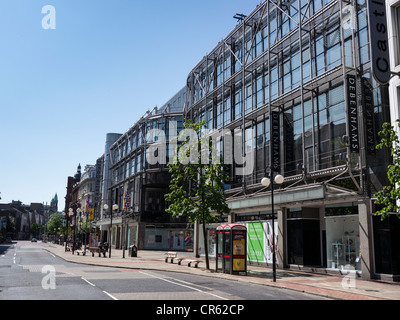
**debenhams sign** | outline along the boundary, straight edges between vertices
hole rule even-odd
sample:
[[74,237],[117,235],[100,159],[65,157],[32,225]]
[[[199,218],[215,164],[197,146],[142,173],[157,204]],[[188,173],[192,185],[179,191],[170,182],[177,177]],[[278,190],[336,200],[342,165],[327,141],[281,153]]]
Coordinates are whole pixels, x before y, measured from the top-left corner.
[[388,37],[387,22],[385,0],[368,0],[370,42],[372,62],[372,70],[375,80],[383,85],[388,83],[391,75],[390,68]]

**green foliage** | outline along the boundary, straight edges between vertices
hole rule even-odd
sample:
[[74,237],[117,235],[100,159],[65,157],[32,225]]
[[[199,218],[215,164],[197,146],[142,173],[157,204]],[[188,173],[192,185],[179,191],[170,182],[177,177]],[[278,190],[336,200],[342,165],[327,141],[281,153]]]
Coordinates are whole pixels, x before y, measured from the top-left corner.
[[[204,121],[200,123],[189,122],[184,123],[184,129],[179,138],[182,142],[178,144],[176,155],[173,162],[168,165],[171,174],[170,191],[165,197],[166,201],[170,204],[166,212],[175,217],[180,216],[186,216],[191,223],[198,221],[203,225],[203,232],[205,236],[205,228],[206,224],[218,221],[216,214],[221,215],[230,211],[226,202],[224,191],[224,181],[230,180],[223,169],[223,163],[215,163],[213,156],[216,152],[211,143],[206,137],[202,136],[202,130],[205,126]],[[207,267],[208,269],[208,251],[206,237],[204,237],[206,258]],[[196,135],[188,137],[182,136],[187,133],[186,129],[192,130]],[[187,164],[182,160],[191,158]]]
[[10,216],[8,216],[7,219],[7,223],[6,232],[9,233],[14,233],[16,232],[15,219],[14,217]]
[[33,236],[33,237],[37,237],[40,233],[40,231],[42,227],[40,224],[34,223],[32,225],[31,223],[30,231]]
[[[385,147],[390,150],[392,158],[392,163],[388,167],[387,176],[389,180],[390,184],[374,195],[377,199],[376,203],[384,207],[376,213],[376,214],[381,216],[382,220],[386,219],[391,213],[396,213],[400,219],[400,208],[397,203],[400,198],[400,188],[395,186],[400,184],[400,149],[399,138],[395,129],[390,123],[384,123],[382,129],[379,133],[381,140],[380,144],[377,145],[377,149],[382,149]],[[397,124],[399,124],[400,120],[396,120]]]
[[51,215],[49,220],[46,225],[48,230],[49,234],[56,235],[60,229],[63,229],[63,218],[60,214],[56,213],[55,213]]

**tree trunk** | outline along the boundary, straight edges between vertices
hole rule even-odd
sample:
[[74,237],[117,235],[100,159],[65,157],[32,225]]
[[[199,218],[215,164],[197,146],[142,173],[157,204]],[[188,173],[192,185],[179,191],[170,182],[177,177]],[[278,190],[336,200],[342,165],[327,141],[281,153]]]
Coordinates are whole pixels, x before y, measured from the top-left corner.
[[204,243],[205,253],[206,265],[206,269],[209,270],[209,264],[208,247],[208,242],[206,228],[206,224],[203,220],[203,233]]

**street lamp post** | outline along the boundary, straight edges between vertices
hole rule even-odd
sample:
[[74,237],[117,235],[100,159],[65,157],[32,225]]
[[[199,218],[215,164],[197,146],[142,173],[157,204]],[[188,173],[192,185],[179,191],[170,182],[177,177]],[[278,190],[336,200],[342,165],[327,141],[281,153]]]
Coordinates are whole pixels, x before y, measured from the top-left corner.
[[[265,187],[267,187],[271,186],[271,196],[272,218],[272,233],[273,231],[272,240],[272,247],[273,269],[273,282],[276,282],[276,258],[275,237],[275,222],[274,201],[274,183],[268,178],[266,177],[261,180],[261,184]],[[284,181],[284,177],[281,175],[277,175],[274,180],[276,184],[281,185]],[[271,176],[273,176],[273,174],[271,171]]]
[[[119,208],[120,207],[116,204],[115,203],[112,207],[112,209],[110,215],[110,233],[109,250],[109,258],[111,258],[111,254],[112,238],[112,225],[113,211],[117,211]],[[109,208],[109,207],[106,203],[103,208],[107,211]]]
[[[122,223],[122,230],[125,228],[125,232],[127,235],[127,227],[126,229],[125,226],[125,225],[127,221],[127,213],[125,212],[123,212]],[[123,250],[123,258],[125,258],[125,254],[126,240],[124,239],[125,237],[124,231],[123,231],[122,232],[122,234],[123,238],[122,236]],[[124,217],[125,219],[125,224],[124,221]]]
[[82,210],[83,209],[79,208],[75,211],[77,211],[77,219],[79,214],[79,223],[80,223],[78,231],[78,244],[81,243],[81,237],[82,227],[81,220],[82,222],[81,218]]
[[[76,221],[74,221],[74,236],[73,241],[72,250],[71,250],[74,255],[75,243],[75,227]],[[73,209],[71,208],[69,208],[69,214],[68,212],[69,217],[71,220],[72,223],[72,217],[74,214]]]

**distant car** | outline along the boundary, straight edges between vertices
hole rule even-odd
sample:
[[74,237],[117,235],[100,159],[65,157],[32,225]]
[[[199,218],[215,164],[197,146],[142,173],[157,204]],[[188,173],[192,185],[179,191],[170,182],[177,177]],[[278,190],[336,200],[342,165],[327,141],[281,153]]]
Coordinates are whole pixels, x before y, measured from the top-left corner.
[[31,242],[37,242],[37,239],[36,238],[32,238]]

